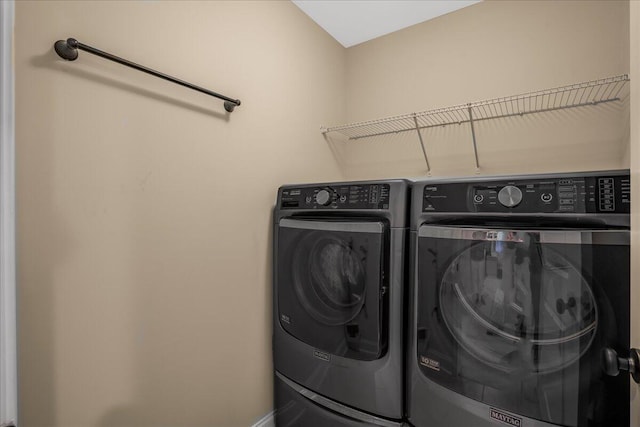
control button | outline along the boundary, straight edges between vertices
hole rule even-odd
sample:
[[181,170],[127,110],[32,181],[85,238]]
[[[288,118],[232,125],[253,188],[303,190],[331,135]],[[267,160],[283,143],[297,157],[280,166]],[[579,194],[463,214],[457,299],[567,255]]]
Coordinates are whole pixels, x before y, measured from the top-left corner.
[[311,196],[307,196],[305,199],[305,201],[308,205],[309,204],[312,202],[312,198]]
[[542,193],[541,196],[541,200],[546,203],[548,203],[552,201],[553,197],[554,196],[550,193]]
[[340,199],[341,204],[342,203],[346,202],[347,198],[347,196],[345,195],[341,195],[339,201]]
[[331,202],[331,195],[328,190],[323,189],[319,191],[318,192],[315,197],[316,202],[320,205],[325,206],[329,205]]
[[509,185],[504,187],[499,191],[498,195],[498,199],[501,204],[506,207],[514,207],[518,205],[522,200],[522,191],[516,186]]
[[484,200],[484,196],[480,194],[477,194],[473,196],[474,203],[482,203]]

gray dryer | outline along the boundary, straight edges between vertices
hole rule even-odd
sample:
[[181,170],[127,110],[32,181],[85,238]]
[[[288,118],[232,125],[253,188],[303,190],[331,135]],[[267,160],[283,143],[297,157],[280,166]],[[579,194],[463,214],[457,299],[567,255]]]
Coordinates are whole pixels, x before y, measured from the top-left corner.
[[273,356],[275,371],[276,422],[278,426],[399,426],[403,416],[403,350],[404,254],[407,241],[409,183],[403,180],[352,182],[282,186],[279,190],[274,215],[273,308]]

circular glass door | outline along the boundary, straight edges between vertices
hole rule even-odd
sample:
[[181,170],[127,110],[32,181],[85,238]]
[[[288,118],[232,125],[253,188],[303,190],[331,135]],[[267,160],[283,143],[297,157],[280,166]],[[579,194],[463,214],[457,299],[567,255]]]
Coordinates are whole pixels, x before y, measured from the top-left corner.
[[321,233],[309,233],[301,241],[293,258],[293,276],[295,293],[304,309],[317,321],[329,326],[338,326],[346,324],[356,317],[364,305],[366,287],[365,272],[366,248],[354,248],[353,242],[348,239],[342,239]]
[[523,232],[524,240],[517,242],[493,241],[477,242],[460,252],[451,261],[443,274],[439,292],[441,312],[448,329],[459,345],[475,358],[485,364],[505,372],[517,370],[535,373],[546,373],[561,369],[578,360],[590,346],[595,336],[598,322],[598,313],[593,292],[580,271],[558,252],[542,244],[535,243]]

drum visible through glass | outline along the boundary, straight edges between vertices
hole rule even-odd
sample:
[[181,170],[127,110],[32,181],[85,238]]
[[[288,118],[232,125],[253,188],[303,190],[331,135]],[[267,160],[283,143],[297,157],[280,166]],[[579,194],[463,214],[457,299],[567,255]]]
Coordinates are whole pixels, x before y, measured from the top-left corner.
[[314,233],[307,235],[294,256],[294,267],[295,292],[307,312],[315,319],[324,324],[334,326],[344,325],[356,317],[364,304],[366,279],[365,272],[366,252],[359,250],[347,241],[333,237],[320,236]]
[[488,365],[506,372],[521,370],[539,373],[551,372],[564,368],[579,359],[590,346],[596,333],[598,318],[597,307],[592,290],[579,270],[559,252],[529,237],[520,242],[493,241],[476,243],[459,253],[448,266],[442,278],[439,294],[441,310],[447,327],[459,345],[475,358]]

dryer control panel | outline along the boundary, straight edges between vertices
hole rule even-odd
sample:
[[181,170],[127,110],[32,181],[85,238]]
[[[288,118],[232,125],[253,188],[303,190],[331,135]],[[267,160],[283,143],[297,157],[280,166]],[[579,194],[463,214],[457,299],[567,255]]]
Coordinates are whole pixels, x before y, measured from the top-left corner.
[[279,204],[281,209],[388,209],[390,197],[390,185],[386,184],[346,184],[344,185],[309,187],[289,188],[283,189],[280,197]]
[[629,214],[630,210],[630,175],[604,175],[602,176],[577,176],[557,178],[542,177],[533,179],[493,180],[485,182],[459,182],[424,184],[422,212],[462,212],[515,213],[615,213]]

